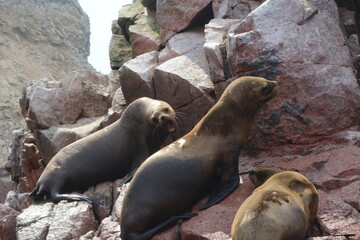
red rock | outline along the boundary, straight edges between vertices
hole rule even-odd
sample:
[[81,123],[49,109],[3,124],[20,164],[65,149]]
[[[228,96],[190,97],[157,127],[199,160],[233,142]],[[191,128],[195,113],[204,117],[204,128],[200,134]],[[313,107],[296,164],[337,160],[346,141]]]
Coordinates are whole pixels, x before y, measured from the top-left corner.
[[156,7],[157,10],[156,15],[156,19],[158,23],[162,28],[176,32],[180,32],[189,26],[198,13],[212,2],[209,0],[190,1],[188,0],[181,1],[171,0],[158,0]]
[[113,204],[114,206],[113,199],[113,182],[102,182],[104,183],[100,183],[93,187],[91,187],[83,194],[92,196],[98,200],[100,204],[94,209],[98,221],[101,221],[110,215],[112,208]]
[[119,71],[121,87],[122,91],[127,103],[130,103],[138,98],[142,97],[146,97],[155,98],[155,92],[153,80],[155,67],[158,65],[158,51],[153,51],[148,53],[143,54],[127,62],[121,67]]
[[[180,228],[182,239],[187,240],[193,239],[210,240],[226,240],[230,239],[231,226],[236,213],[242,202],[251,194],[254,189],[254,185],[248,180],[247,175],[242,177],[244,183],[239,185],[239,187],[230,195],[218,204],[215,205],[203,211],[199,211],[198,209],[203,203],[204,205],[206,199],[204,199],[193,208],[192,212],[200,214],[182,223]],[[170,229],[154,237],[153,240],[161,240],[170,239],[175,233],[175,227],[171,227]]]
[[[228,60],[233,76],[246,75],[256,75],[278,80],[280,89],[276,98],[267,105],[260,114],[253,128],[253,134],[249,144],[254,154],[258,151],[270,150],[269,154],[305,154],[304,150],[308,149],[305,145],[315,143],[318,136],[331,135],[339,129],[346,129],[358,125],[358,114],[360,110],[360,94],[355,76],[351,57],[342,32],[338,25],[337,10],[335,3],[322,0],[316,1],[312,4],[307,1],[296,1],[274,0],[261,5],[248,15],[244,21],[230,29],[227,50]],[[272,152],[273,146],[283,146],[288,144],[302,145],[303,149],[291,147],[277,153]],[[283,9],[284,3],[289,7],[289,11],[278,14]],[[316,11],[319,9],[326,4],[324,10]],[[348,116],[345,118],[339,118],[333,116]]]
[[84,103],[81,115],[82,117],[87,118],[100,116],[106,114],[112,100],[110,96],[109,85],[109,79],[107,75],[100,74],[86,70],[77,70],[69,73],[61,82],[61,86],[63,89],[70,90],[76,92],[84,97]]
[[4,204],[0,204],[0,239],[5,240],[11,240],[16,239],[16,234],[15,230],[16,224],[16,217],[21,213],[16,211],[8,206]]
[[132,56],[135,57],[148,52],[155,51],[159,50],[160,46],[160,34],[159,27],[156,22],[155,17],[155,12],[150,10],[145,11],[137,16],[137,20],[128,29],[130,36],[130,41],[132,49]]

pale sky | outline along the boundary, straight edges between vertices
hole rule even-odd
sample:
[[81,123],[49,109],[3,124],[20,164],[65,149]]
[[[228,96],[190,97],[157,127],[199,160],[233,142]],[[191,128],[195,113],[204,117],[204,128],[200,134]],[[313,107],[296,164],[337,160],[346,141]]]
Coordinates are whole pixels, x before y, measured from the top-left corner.
[[108,52],[108,48],[110,40],[112,34],[111,29],[111,25],[112,21],[118,19],[118,12],[122,5],[128,4],[132,3],[132,0],[105,0],[101,1],[95,0],[79,0],[80,5],[89,17],[90,21],[90,27],[91,31],[90,40],[90,55],[88,59],[89,63],[98,71],[104,74],[108,74],[111,70],[109,60]]

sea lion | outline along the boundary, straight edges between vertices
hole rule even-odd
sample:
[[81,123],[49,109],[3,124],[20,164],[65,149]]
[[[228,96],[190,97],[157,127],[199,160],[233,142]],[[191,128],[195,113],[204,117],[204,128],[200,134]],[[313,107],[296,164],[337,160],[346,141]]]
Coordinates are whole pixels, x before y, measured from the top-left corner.
[[94,204],[95,199],[79,194],[59,194],[64,192],[79,191],[84,190],[90,186],[106,181],[113,181],[123,177],[128,174],[124,182],[129,181],[137,169],[149,155],[160,149],[161,145],[168,135],[175,131],[176,118],[175,113],[171,106],[165,102],[144,97],[132,102],[125,110],[120,119],[108,126],[67,146],[58,152],[50,161],[41,175],[35,188],[30,195],[38,199],[45,199],[49,198],[55,202],[62,200],[70,200],[79,201],[84,200]]
[[238,161],[240,150],[246,141],[256,114],[260,107],[275,96],[278,86],[276,82],[257,77],[242,77],[235,80],[227,87],[219,100],[189,133],[178,140],[160,150],[148,158],[136,173],[125,195],[120,221],[122,240],[135,240],[148,239],[163,228],[180,220],[185,220],[195,215],[193,214],[181,215],[210,192],[210,196],[206,204],[200,207],[201,211],[221,201],[233,191],[239,184]]
[[306,177],[299,173],[291,171],[281,171],[273,169],[264,168],[264,169],[255,170],[250,172],[249,177],[254,184],[259,186],[243,203],[237,212],[232,225],[231,236],[233,240],[303,240],[314,225],[318,204],[318,196],[316,188]]

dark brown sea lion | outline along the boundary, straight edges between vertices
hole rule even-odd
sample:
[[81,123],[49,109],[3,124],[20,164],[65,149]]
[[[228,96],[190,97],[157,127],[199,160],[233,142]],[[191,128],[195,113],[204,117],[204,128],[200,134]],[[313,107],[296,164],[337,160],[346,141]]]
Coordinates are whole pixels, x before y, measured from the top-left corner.
[[275,96],[278,86],[276,82],[256,77],[243,77],[233,81],[226,89],[219,100],[188,134],[157,152],[148,158],[135,174],[124,199],[120,222],[122,240],[137,240],[148,239],[163,228],[179,220],[184,220],[194,216],[193,214],[181,215],[206,195],[210,193],[209,201],[199,209],[205,209],[221,201],[233,191],[239,184],[238,161],[240,150],[246,141],[256,114],[260,107]]
[[50,199],[56,202],[62,200],[73,200],[78,201],[83,200],[94,203],[94,199],[80,194],[59,194],[62,193],[80,190],[84,190],[90,186],[106,181],[112,181],[123,177],[127,174],[126,181],[130,180],[137,169],[148,156],[160,149],[161,145],[168,135],[175,130],[175,111],[165,102],[143,97],[132,102],[124,111],[121,118],[107,127],[77,141],[65,147],[54,156],[46,167],[39,179],[35,188],[30,195],[39,198]]
[[240,207],[236,215],[232,225],[231,236],[233,240],[303,240],[312,228],[315,220],[318,204],[318,195],[315,187],[306,177],[299,173],[291,171],[282,171],[266,168],[250,172],[249,177],[254,184],[259,186],[243,203]]

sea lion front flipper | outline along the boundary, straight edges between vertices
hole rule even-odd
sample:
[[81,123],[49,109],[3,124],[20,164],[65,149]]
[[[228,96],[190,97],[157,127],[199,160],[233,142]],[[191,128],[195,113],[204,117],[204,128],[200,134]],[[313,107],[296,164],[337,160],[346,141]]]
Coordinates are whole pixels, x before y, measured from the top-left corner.
[[134,175],[133,171],[132,173],[131,171],[127,176],[126,175],[118,185],[117,187],[119,187],[119,188],[123,185],[131,181]]
[[219,183],[215,185],[215,186],[210,194],[209,198],[207,202],[207,203],[200,207],[199,206],[199,210],[204,210],[220,202],[232,192],[236,189],[239,184],[239,175],[237,163],[235,168],[234,166],[234,170],[229,173],[231,174],[223,174],[223,175]]

